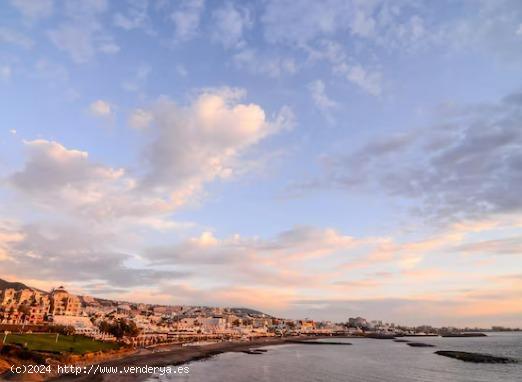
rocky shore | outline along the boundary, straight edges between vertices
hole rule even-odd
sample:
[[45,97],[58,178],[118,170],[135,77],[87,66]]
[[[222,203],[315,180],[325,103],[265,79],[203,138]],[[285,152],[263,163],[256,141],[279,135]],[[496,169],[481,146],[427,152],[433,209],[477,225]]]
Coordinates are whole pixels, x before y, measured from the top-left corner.
[[434,353],[443,356],[460,360],[465,362],[482,363],[517,363],[517,360],[506,357],[492,356],[492,355],[477,353],[458,351],[446,351],[437,351]]
[[[136,354],[129,355],[123,358],[110,360],[99,363],[103,366],[115,366],[121,368],[125,366],[150,366],[155,367],[180,365],[189,362],[210,357],[227,352],[246,352],[250,354],[262,354],[263,350],[258,348],[266,346],[277,345],[299,341],[310,340],[310,337],[293,337],[292,339],[267,337],[245,342],[221,342],[198,346],[187,346],[173,345],[160,347],[148,350],[143,350]],[[141,381],[146,379],[151,375],[143,374],[102,374],[98,375],[61,375],[49,380],[62,382],[69,381],[93,381],[97,382],[102,381]],[[321,337],[314,337],[315,340]],[[11,380],[16,380],[16,378],[11,378]]]

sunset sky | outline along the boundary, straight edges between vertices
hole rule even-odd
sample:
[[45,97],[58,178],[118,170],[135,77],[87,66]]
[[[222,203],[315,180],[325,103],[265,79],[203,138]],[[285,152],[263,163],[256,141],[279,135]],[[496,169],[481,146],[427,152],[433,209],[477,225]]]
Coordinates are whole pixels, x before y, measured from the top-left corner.
[[345,321],[350,315],[409,324],[522,326],[522,2],[518,0],[407,1],[308,0],[206,1],[9,0],[0,3],[0,277],[46,289],[61,285],[75,293],[140,302],[252,307],[277,316]]

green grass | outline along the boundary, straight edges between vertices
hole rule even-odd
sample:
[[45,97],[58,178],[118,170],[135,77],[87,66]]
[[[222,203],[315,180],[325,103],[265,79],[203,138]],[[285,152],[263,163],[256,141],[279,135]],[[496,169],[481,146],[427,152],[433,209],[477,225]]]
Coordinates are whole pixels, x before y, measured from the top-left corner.
[[[108,350],[116,348],[117,344],[93,340],[93,339],[81,336],[71,336],[59,335],[57,343],[56,340],[56,334],[9,334],[6,340],[6,344],[19,344],[25,346],[26,343],[29,350],[51,352],[81,354],[103,350]],[[0,338],[0,342],[3,338],[3,334]]]

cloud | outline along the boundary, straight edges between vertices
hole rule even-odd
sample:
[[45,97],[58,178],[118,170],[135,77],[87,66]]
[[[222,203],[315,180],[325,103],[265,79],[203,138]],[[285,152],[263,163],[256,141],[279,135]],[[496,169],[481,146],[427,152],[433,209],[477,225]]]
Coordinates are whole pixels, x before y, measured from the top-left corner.
[[96,100],[90,104],[89,109],[90,113],[98,117],[107,117],[113,114],[113,109],[111,105],[106,101],[100,100]]
[[456,249],[462,252],[469,254],[483,253],[484,254],[513,255],[522,255],[522,236],[515,236],[517,237],[512,237],[488,240],[471,243],[460,246]]
[[522,186],[522,177],[520,172],[522,136],[519,125],[522,109],[519,92],[506,97],[498,103],[467,106],[444,111],[441,117],[443,121],[428,128],[413,130],[379,138],[348,154],[328,156],[324,161],[327,177],[318,183],[333,185],[351,190],[377,187],[392,196],[413,200],[419,203],[418,213],[426,217],[441,219],[457,219],[473,217],[483,217],[489,214],[517,214],[522,208],[521,200],[518,196],[518,191]]
[[254,49],[247,48],[240,51],[233,56],[233,61],[237,68],[246,70],[253,74],[263,74],[273,78],[288,74],[295,74],[298,70],[298,65],[294,58],[288,56],[286,57],[274,55],[269,55],[259,52]]
[[92,39],[93,30],[87,27],[80,26],[70,23],[72,24],[64,24],[48,33],[50,39],[60,50],[64,50],[71,56],[72,60],[78,63],[86,62],[94,56],[95,50],[93,46]]
[[337,74],[343,75],[346,79],[359,87],[364,91],[369,94],[373,96],[378,96],[381,94],[382,88],[381,84],[382,80],[382,76],[380,72],[376,71],[370,71],[366,69],[360,65],[356,65],[352,66],[342,63],[335,67],[334,70]]
[[132,70],[132,74],[131,74],[130,78],[122,82],[122,86],[126,91],[133,92],[142,92],[146,84],[151,71],[152,70],[150,66],[145,64],[140,64],[136,69]]
[[294,300],[289,302],[290,306],[275,310],[279,315],[302,317],[307,314],[322,319],[330,318],[337,321],[346,321],[348,317],[362,316],[371,319],[380,319],[385,316],[387,321],[408,325],[415,325],[426,324],[436,326],[469,326],[488,327],[492,325],[502,325],[515,327],[520,325],[521,303],[519,296],[505,295],[480,301],[469,301],[467,296],[461,294],[442,299],[425,298],[421,296],[413,298],[390,298],[392,297],[365,299],[316,299]]
[[[131,172],[122,168],[115,168],[93,161],[85,151],[70,149],[57,142],[38,140],[24,142],[28,155],[23,167],[8,176],[7,183],[21,197],[44,209],[95,220],[124,220],[129,224],[141,224],[165,228],[171,226],[167,215],[181,206],[194,201],[201,193],[205,184],[219,179],[223,180],[239,175],[248,170],[241,161],[250,148],[270,136],[290,127],[292,123],[292,114],[286,107],[269,119],[259,105],[239,102],[245,93],[237,89],[206,89],[185,107],[165,98],[160,99],[148,107],[135,110],[129,119],[132,126],[142,128],[145,143],[142,148],[143,160],[140,167]],[[99,99],[90,106],[94,115],[105,117],[111,114],[113,107]],[[149,123],[151,128],[144,128]]]
[[36,1],[28,0],[10,0],[11,5],[15,7],[25,17],[32,20],[41,19],[48,17],[53,13],[54,4],[53,0],[40,0]]
[[336,108],[339,106],[337,102],[329,98],[325,91],[325,83],[321,80],[316,80],[309,83],[308,88],[311,94],[313,100],[316,106],[325,116],[327,120],[332,121],[332,117],[330,113],[331,110]]
[[91,223],[110,222],[124,225],[166,227],[173,223],[163,222],[167,214],[177,206],[163,199],[164,195],[137,191],[138,180],[126,173],[125,169],[115,168],[94,162],[85,151],[69,149],[59,143],[45,140],[24,141],[28,155],[23,168],[10,174],[7,179],[7,183],[20,199],[25,202],[20,205],[46,212],[52,211],[55,216],[63,216],[67,218],[80,219]]
[[130,126],[136,129],[141,129],[149,127],[153,121],[153,115],[150,113],[142,109],[137,109],[133,111],[129,117],[128,122]]
[[35,43],[28,37],[18,31],[2,27],[0,30],[0,42],[4,43],[13,44],[21,47],[27,49],[31,48]]
[[517,33],[522,15],[522,5],[516,0],[508,0],[500,2],[480,2],[476,5],[466,4],[465,13],[467,17],[460,17],[449,20],[441,25],[438,40],[455,52],[476,52],[508,62],[520,62],[522,55],[519,48],[520,44],[520,37]]
[[298,262],[329,255],[338,251],[352,248],[362,243],[349,236],[345,236],[332,229],[322,229],[304,226],[298,226],[282,232],[273,239],[263,240],[256,238],[242,238],[239,234],[223,240],[218,239],[210,232],[204,232],[198,237],[192,238],[180,244],[173,246],[151,248],[147,253],[147,257],[155,263],[192,264],[208,264],[225,265],[255,263],[261,264],[265,262],[270,264],[277,263],[281,265],[285,263]]
[[113,21],[114,25],[125,30],[130,30],[144,28],[148,28],[147,24],[149,23],[148,8],[148,0],[134,0],[130,1],[126,12],[117,12],[113,17]]
[[[143,255],[144,259],[148,259],[153,266],[172,266],[183,269],[198,269],[197,279],[206,280],[205,284],[212,285],[213,290],[217,288],[234,290],[258,288],[258,293],[265,293],[265,289],[283,287],[289,290],[317,287],[331,277],[331,272],[308,269],[307,265],[318,259],[349,251],[362,244],[351,237],[343,235],[332,229],[321,229],[313,227],[295,227],[269,239],[262,239],[255,237],[243,237],[236,235],[223,239],[217,238],[210,232],[203,232],[199,235],[176,244],[151,247],[145,250]],[[217,279],[211,275],[220,274],[226,271],[228,277]]]
[[159,100],[145,110],[153,119],[155,128],[147,131],[152,135],[152,143],[144,149],[144,160],[148,169],[141,187],[158,190],[169,190],[171,200],[175,203],[183,204],[187,197],[192,196],[200,190],[203,184],[218,179],[225,179],[234,176],[240,169],[238,159],[249,147],[253,146],[269,136],[289,127],[292,122],[292,116],[288,109],[283,108],[271,121],[259,105],[239,103],[245,94],[242,90],[226,88],[203,91],[187,106],[181,106],[171,100],[164,98]]
[[63,202],[69,199],[73,202],[77,196],[78,201],[99,197],[97,188],[105,181],[116,181],[123,176],[124,171],[120,169],[113,169],[100,165],[93,164],[89,161],[87,152],[76,150],[70,150],[58,143],[44,140],[24,141],[29,157],[23,169],[10,175],[9,180],[10,184],[25,193],[37,196],[41,196],[45,199],[49,196],[49,202],[56,202],[54,192],[60,192]]
[[3,269],[9,269],[10,275],[15,275],[20,279],[24,279],[31,275],[38,276],[39,280],[59,280],[63,282],[79,283],[97,281],[108,283],[113,286],[130,287],[141,286],[166,279],[186,277],[185,273],[157,270],[127,265],[135,256],[115,250],[116,246],[123,237],[120,232],[118,239],[106,226],[103,230],[98,226],[89,226],[72,222],[65,224],[54,224],[47,222],[43,224],[32,224],[21,226],[0,227],[0,250],[4,250],[5,256],[0,258],[0,263]]
[[282,1],[269,1],[266,6],[265,11],[261,18],[265,29],[265,37],[269,42],[274,43],[303,44],[317,37],[331,35],[345,27],[345,13],[349,5],[345,1],[331,0],[320,3],[313,1],[293,1],[286,0]]
[[381,0],[368,2],[360,1],[328,0],[320,4],[311,0],[285,1],[269,0],[261,18],[264,28],[265,39],[270,43],[281,43],[290,46],[303,48],[322,39],[335,39],[347,41],[363,41],[369,50],[377,46],[388,48],[409,47],[421,41],[426,34],[423,18],[418,13],[423,9],[411,2],[391,3]]
[[347,76],[348,80],[356,84],[368,93],[372,95],[376,96],[381,94],[381,74],[378,72],[369,73],[362,67],[358,65],[348,69]]
[[101,30],[97,24],[86,25],[80,26],[76,23],[65,23],[47,33],[52,42],[61,50],[66,51],[74,62],[79,63],[83,63],[88,61],[93,58],[98,51],[107,54],[114,54],[120,52],[120,47],[110,38],[100,34]]
[[221,43],[226,48],[237,48],[244,45],[243,35],[244,31],[252,26],[252,22],[249,11],[244,8],[237,8],[232,2],[226,2],[223,6],[214,10],[212,15],[215,25],[213,29],[213,39]]
[[91,1],[67,2],[64,11],[65,18],[57,27],[48,31],[47,34],[52,43],[59,49],[66,52],[75,63],[84,63],[92,59],[98,51],[107,54],[115,54],[120,50],[119,46],[113,41],[112,37],[105,32],[99,20],[100,15],[104,14],[108,7],[106,0],[89,0]]
[[197,33],[199,27],[201,16],[204,10],[205,6],[204,0],[198,0],[192,1],[184,0],[178,3],[177,9],[169,15],[175,26],[175,35],[178,40],[185,41],[194,37]]

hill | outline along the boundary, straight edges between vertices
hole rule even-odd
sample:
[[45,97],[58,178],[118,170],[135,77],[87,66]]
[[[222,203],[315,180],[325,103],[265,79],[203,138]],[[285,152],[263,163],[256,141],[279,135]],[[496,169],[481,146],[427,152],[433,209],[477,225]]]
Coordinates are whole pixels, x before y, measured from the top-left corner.
[[264,313],[263,312],[248,308],[239,308],[235,307],[237,308],[230,308],[231,311],[236,314],[243,315],[266,316],[269,317],[271,316]]
[[30,287],[22,283],[18,282],[11,282],[1,279],[0,280],[0,290],[11,288],[16,290],[29,289],[35,289]]

